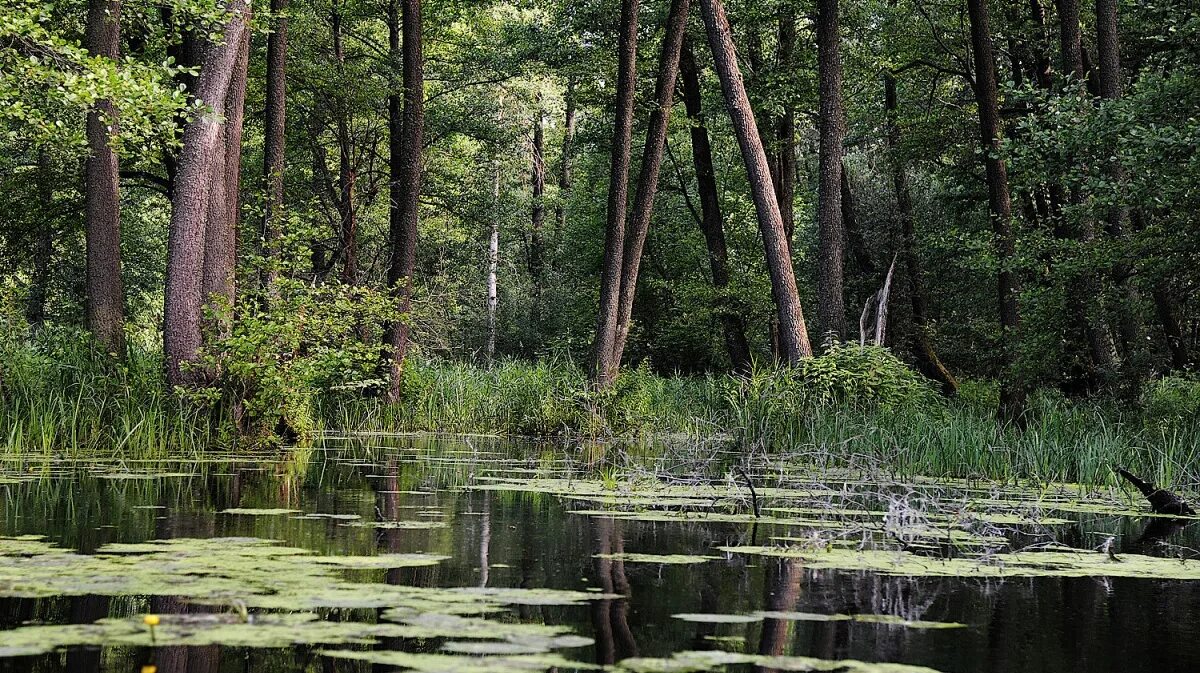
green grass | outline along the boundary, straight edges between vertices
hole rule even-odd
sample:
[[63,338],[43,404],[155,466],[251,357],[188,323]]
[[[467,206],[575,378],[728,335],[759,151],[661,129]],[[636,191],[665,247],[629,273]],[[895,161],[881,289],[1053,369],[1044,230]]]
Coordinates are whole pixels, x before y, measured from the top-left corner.
[[[502,361],[488,369],[465,363],[410,359],[404,374],[403,403],[392,406],[353,390],[313,392],[312,406],[324,432],[429,432],[535,436],[596,437],[688,448],[698,457],[720,446],[793,457],[820,467],[882,470],[893,474],[1100,483],[1109,483],[1116,463],[1161,482],[1185,486],[1200,484],[1200,382],[1177,377],[1148,385],[1139,404],[1068,400],[1050,390],[1032,394],[1030,423],[1024,431],[997,425],[995,385],[968,381],[958,399],[943,400],[886,351],[848,347],[807,363],[799,370],[760,369],[746,380],[727,376],[661,377],[643,368],[624,372],[612,389],[595,393],[582,369],[568,360]],[[85,456],[92,455],[193,455],[233,445],[226,422],[165,392],[160,383],[161,362],[156,352],[133,348],[121,366],[90,350],[78,334],[52,333],[7,346],[0,361],[0,452],[15,455]]]

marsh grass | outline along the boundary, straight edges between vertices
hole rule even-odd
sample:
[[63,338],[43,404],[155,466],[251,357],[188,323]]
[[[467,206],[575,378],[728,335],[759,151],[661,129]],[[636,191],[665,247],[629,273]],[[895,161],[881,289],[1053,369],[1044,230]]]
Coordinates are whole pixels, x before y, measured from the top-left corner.
[[[1028,427],[1022,431],[996,424],[994,384],[968,382],[957,399],[943,400],[887,351],[846,347],[791,371],[760,366],[745,380],[728,376],[662,377],[643,367],[625,371],[611,389],[596,392],[581,367],[562,357],[532,363],[503,359],[489,369],[466,363],[411,358],[404,373],[402,405],[388,405],[356,388],[315,391],[311,399],[319,430],[330,433],[413,432],[606,439],[670,448],[694,462],[720,448],[791,457],[817,467],[881,470],[904,478],[919,475],[1050,482],[1112,483],[1112,465],[1121,464],[1158,482],[1186,488],[1200,484],[1200,382],[1170,378],[1148,385],[1139,405],[1069,400],[1050,390],[1033,393]],[[161,360],[152,349],[132,348],[122,364],[92,350],[77,332],[49,332],[5,347],[0,370],[0,451],[13,455],[72,457],[95,455],[192,455],[232,445],[226,422],[177,398],[160,385]]]

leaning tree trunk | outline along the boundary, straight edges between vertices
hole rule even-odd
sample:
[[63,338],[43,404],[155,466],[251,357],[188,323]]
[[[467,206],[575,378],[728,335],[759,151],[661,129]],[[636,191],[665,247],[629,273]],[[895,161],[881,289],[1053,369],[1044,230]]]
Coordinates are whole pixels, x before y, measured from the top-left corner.
[[689,0],[672,0],[667,19],[656,85],[656,103],[650,118],[628,231],[625,241],[615,340],[613,345],[612,362],[614,368],[619,368],[631,324],[633,305],[643,249],[648,232],[661,168],[679,65],[681,47],[686,31],[689,9]]
[[600,300],[595,334],[592,372],[593,382],[599,387],[607,387],[616,377],[618,364],[613,362],[613,350],[616,339],[626,223],[626,212],[636,74],[637,29],[639,5],[638,0],[622,0],[620,26],[614,127],[611,151],[603,262],[601,270]]
[[186,127],[178,163],[169,229],[163,328],[165,372],[168,385],[188,385],[198,381],[201,373],[187,366],[197,360],[202,340],[201,328],[206,231],[214,166],[225,159],[226,147],[220,142],[226,103],[232,79],[241,54],[241,46],[250,10],[245,0],[230,0],[231,17],[225,28],[223,43],[209,43],[195,90],[195,97],[208,109],[197,115]]
[[839,341],[845,338],[846,330],[844,295],[844,260],[845,235],[841,214],[841,174],[845,123],[842,99],[842,73],[839,44],[839,0],[817,0],[817,26],[819,97],[819,124],[818,251],[818,316],[824,338]]
[[[397,300],[399,315],[387,325],[385,339],[390,348],[388,400],[393,403],[400,400],[402,368],[409,344],[412,290],[418,230],[419,199],[421,190],[424,111],[424,79],[422,35],[421,0],[393,0],[400,5],[398,15],[393,7],[393,24],[398,17],[402,25],[402,57],[403,111],[399,147],[393,146],[391,156],[392,181],[390,187],[393,200],[390,218],[391,260],[388,276],[389,290]],[[394,50],[397,46],[397,39],[393,28],[392,44]]]
[[728,295],[729,275],[727,250],[710,142],[703,112],[699,73],[690,45],[685,40],[679,63],[685,109],[691,122],[690,127],[693,164],[696,176],[701,209],[700,225],[705,238],[716,297],[715,311],[721,324],[727,353],[734,373],[749,374],[752,367],[751,352],[746,338],[744,321]]
[[720,0],[700,0],[711,51],[747,171],[760,230],[764,243],[773,296],[778,312],[781,354],[792,365],[812,354],[791,260],[790,251],[768,164],[737,60],[729,23]]
[[272,296],[278,277],[279,246],[282,233],[285,155],[287,33],[288,20],[286,15],[288,0],[271,0],[273,29],[268,39],[267,53],[264,125],[264,158],[265,206],[261,232],[264,269],[260,279],[264,300]]
[[899,153],[900,145],[900,131],[897,118],[898,102],[895,77],[890,73],[885,73],[885,108],[887,116],[887,142],[890,153],[890,166],[900,228],[900,252],[904,265],[911,311],[912,326],[909,347],[919,372],[939,385],[942,393],[947,396],[956,396],[959,383],[939,359],[931,337],[923,277],[916,242],[914,218],[907,173]]
[[999,415],[1005,421],[1023,422],[1026,402],[1026,392],[1015,366],[1019,323],[1018,280],[1013,266],[1015,261],[1015,238],[1012,224],[1010,195],[1006,168],[1001,156],[1001,135],[996,74],[986,0],[968,0],[972,48],[976,70],[975,92],[988,191],[989,211],[999,270],[997,277],[1002,375]]
[[[124,328],[123,287],[121,275],[119,175],[118,158],[110,143],[117,129],[116,109],[110,100],[102,100],[87,114],[87,136],[89,151],[85,164],[86,179],[85,198],[86,226],[86,315],[87,325],[99,344],[107,352],[124,356]],[[87,44],[90,54],[116,59],[119,54],[121,1],[117,0],[90,0],[88,11]]]

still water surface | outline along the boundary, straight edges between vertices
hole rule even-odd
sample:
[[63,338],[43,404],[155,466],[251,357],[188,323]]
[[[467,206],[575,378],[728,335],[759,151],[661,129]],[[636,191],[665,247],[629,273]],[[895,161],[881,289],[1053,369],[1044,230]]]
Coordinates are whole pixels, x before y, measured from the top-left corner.
[[[714,548],[759,543],[784,532],[742,523],[639,521],[570,513],[581,504],[552,494],[472,490],[469,486],[488,476],[520,476],[558,465],[578,449],[484,439],[373,438],[327,441],[322,448],[262,459],[168,464],[7,462],[10,483],[0,483],[0,536],[41,535],[53,544],[90,554],[105,544],[172,538],[249,537],[269,539],[324,554],[433,553],[451,557],[429,567],[353,571],[356,580],[430,587],[505,587],[571,589],[624,596],[577,605],[516,606],[510,619],[566,625],[595,643],[560,653],[586,664],[609,664],[631,657],[664,657],[680,651],[715,649],[919,665],[946,672],[1163,673],[1200,670],[1200,582],[1083,577],[991,579],[881,576],[873,573],[807,569],[798,561],[721,553]],[[0,658],[0,671],[136,672],[151,664],[161,673],[184,673],[396,670],[368,663],[323,657],[316,646],[260,650],[216,645],[201,647],[74,647],[48,655]],[[88,623],[104,617],[192,611],[187,602],[167,596],[66,596],[43,598],[0,598],[0,630],[32,623]],[[672,617],[679,614],[749,614],[762,610],[833,614],[895,615],[904,619],[963,623],[965,628],[917,629],[876,623],[760,620],[746,623],[700,623]],[[1147,522],[1129,516],[1074,516],[1074,523],[1054,528],[1060,542],[1091,548],[1113,534],[1123,554],[1131,550]],[[701,564],[628,563],[594,556],[625,553],[715,555]],[[353,522],[430,521],[426,528],[374,529]],[[392,640],[377,646],[437,652],[438,642]],[[293,514],[243,515],[220,513],[229,508],[276,508],[298,510]],[[1200,547],[1191,530],[1174,534],[1173,545]],[[341,518],[296,518],[302,514],[346,515]]]

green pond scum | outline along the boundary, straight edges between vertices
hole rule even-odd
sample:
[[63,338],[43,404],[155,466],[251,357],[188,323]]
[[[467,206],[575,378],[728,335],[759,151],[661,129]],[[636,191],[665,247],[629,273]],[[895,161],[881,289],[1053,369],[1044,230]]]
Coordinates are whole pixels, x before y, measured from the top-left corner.
[[[534,671],[835,671],[845,673],[960,673],[1029,670],[1025,643],[1043,653],[1038,670],[1155,673],[1200,665],[1187,643],[1200,636],[1200,545],[1194,519],[1153,516],[1141,501],[1119,489],[1014,481],[906,479],[870,470],[818,469],[774,456],[718,453],[683,470],[678,454],[612,444],[543,445],[480,437],[373,436],[333,439],[304,450],[207,460],[87,461],[51,460],[0,464],[0,672],[137,671],[146,664],[175,673],[181,657],[207,660],[206,670],[277,673],[398,671],[508,673]],[[1081,665],[1079,646],[1106,653],[1101,664]]]

